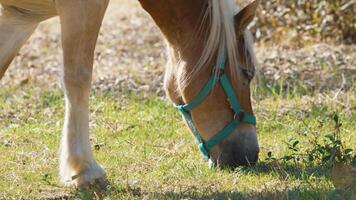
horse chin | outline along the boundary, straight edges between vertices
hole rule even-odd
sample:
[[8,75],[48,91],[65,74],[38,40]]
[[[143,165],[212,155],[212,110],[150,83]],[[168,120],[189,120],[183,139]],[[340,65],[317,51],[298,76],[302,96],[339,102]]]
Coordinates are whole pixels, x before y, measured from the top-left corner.
[[222,169],[233,170],[239,167],[243,167],[244,166],[248,167],[253,166],[256,164],[257,164],[258,158],[258,153],[255,154],[249,158],[246,155],[245,159],[242,159],[238,161],[225,160],[219,159],[209,159],[208,165],[209,163],[209,168],[218,168]]

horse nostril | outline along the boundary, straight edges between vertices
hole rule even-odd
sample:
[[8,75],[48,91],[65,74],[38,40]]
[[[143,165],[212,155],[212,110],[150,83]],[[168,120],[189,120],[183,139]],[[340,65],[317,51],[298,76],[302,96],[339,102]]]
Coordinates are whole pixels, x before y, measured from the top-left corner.
[[252,150],[248,151],[243,151],[237,154],[235,154],[235,163],[239,164],[237,165],[247,166],[251,166],[256,164],[258,160],[258,158],[259,150],[251,151]]
[[221,156],[217,157],[216,156],[217,166],[224,168],[235,168],[241,166],[252,166],[256,164],[258,160],[259,154],[259,149],[258,145],[248,145],[248,146],[235,141],[232,142],[226,143],[225,142],[224,146],[221,146],[219,150],[222,151],[218,154]]

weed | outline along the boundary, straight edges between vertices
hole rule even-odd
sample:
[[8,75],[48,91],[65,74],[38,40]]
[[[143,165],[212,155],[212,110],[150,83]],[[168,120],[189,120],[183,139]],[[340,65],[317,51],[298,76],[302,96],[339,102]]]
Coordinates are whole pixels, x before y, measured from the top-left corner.
[[[306,133],[309,131],[304,131],[303,137],[307,139],[308,145],[303,149],[300,144],[301,140],[294,137],[290,137],[286,143],[288,149],[287,153],[278,159],[274,157],[272,151],[268,151],[266,161],[274,161],[278,160],[282,161],[287,162],[291,161],[295,163],[301,162],[304,164],[321,164],[327,166],[332,166],[336,163],[341,163],[349,165],[351,164],[355,164],[356,160],[356,155],[354,155],[354,149],[350,148],[345,148],[342,141],[341,134],[341,129],[342,124],[340,121],[339,114],[335,112],[329,115],[329,117],[334,124],[334,130],[330,133],[328,133],[322,136],[316,132],[310,136]],[[319,120],[320,126],[323,126],[327,121],[323,120]]]

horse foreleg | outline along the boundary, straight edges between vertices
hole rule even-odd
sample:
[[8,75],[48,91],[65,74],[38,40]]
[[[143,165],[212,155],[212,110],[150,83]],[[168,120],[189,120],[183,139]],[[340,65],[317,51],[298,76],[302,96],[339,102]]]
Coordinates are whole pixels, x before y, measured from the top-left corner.
[[66,107],[65,121],[62,136],[60,152],[60,173],[62,181],[68,184],[73,184],[78,187],[85,187],[91,184],[97,184],[101,187],[106,187],[105,173],[94,158],[90,147],[89,134],[89,127],[88,104],[90,92],[93,60],[95,46],[98,34],[107,5],[108,0],[61,0],[56,2],[56,7],[60,17],[62,32],[62,41],[64,56],[64,63],[63,84],[65,89]]
[[13,59],[16,55],[20,49],[30,36],[36,28],[39,22],[32,20],[26,19],[26,15],[19,13],[16,9],[5,7],[0,12],[0,79],[2,78]]

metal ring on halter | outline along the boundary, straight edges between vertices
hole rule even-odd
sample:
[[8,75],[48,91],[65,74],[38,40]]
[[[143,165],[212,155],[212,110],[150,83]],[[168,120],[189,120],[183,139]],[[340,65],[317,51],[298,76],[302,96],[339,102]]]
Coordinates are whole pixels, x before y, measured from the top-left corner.
[[235,121],[242,122],[244,118],[245,114],[244,111],[240,111],[240,112],[234,114],[234,119]]
[[216,73],[216,77],[218,78],[221,78],[225,73],[225,69],[218,68]]

